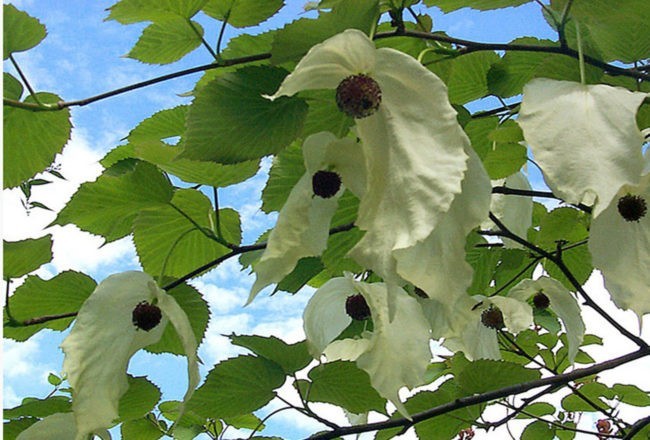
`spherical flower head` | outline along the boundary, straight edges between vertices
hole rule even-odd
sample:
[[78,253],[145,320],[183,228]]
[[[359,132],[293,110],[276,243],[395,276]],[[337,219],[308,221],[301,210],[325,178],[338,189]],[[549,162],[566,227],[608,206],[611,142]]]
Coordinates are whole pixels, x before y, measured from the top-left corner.
[[320,170],[315,173],[312,178],[312,186],[314,194],[323,198],[331,198],[338,192],[341,186],[341,178],[337,173],[332,171]]
[[365,299],[362,294],[357,294],[349,296],[346,300],[345,305],[346,312],[352,319],[361,321],[367,319],[371,316],[371,312],[369,307]]
[[381,90],[377,82],[369,76],[362,74],[347,76],[338,86],[336,90],[336,101],[339,109],[347,115],[357,119],[364,118],[373,114],[378,110],[382,98]]
[[619,213],[627,222],[638,222],[647,214],[647,204],[644,198],[638,195],[627,194],[618,200],[617,207]]
[[499,330],[505,327],[504,319],[503,314],[497,307],[492,306],[481,313],[481,321],[483,325],[487,327],[492,329]]
[[532,300],[534,305],[536,309],[538,309],[542,310],[548,308],[550,304],[550,300],[548,296],[546,295],[541,291],[540,291],[534,295]]
[[159,307],[146,301],[142,301],[136,305],[132,313],[132,323],[138,328],[147,331],[149,331],[157,326],[161,321],[162,317],[162,313]]

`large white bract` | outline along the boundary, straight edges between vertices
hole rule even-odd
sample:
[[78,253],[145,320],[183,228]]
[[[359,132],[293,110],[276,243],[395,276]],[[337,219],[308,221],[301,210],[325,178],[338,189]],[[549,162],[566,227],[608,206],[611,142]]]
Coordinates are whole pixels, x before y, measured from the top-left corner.
[[461,190],[461,184],[467,168],[469,141],[456,119],[456,112],[449,103],[446,87],[442,81],[413,58],[401,52],[386,48],[376,49],[373,42],[361,31],[349,29],[313,47],[298,64],[293,73],[286,77],[278,90],[270,99],[313,89],[334,89],[347,77],[362,74],[372,78],[381,88],[381,103],[376,113],[355,121],[357,135],[360,139],[364,160],[359,162],[360,167],[365,164],[367,179],[355,225],[367,232],[349,254],[361,265],[376,272],[387,282],[402,283],[396,268],[396,251],[411,247],[428,238]]
[[[137,271],[129,271],[112,275],[101,282],[80,309],[73,328],[61,345],[65,355],[63,370],[73,390],[73,408],[77,429],[76,440],[85,440],[88,434],[113,426],[118,417],[118,404],[121,397],[129,389],[126,371],[131,357],[139,350],[160,340],[166,326],[170,321],[178,333],[188,358],[188,389],[183,402],[190,398],[200,379],[196,352],[197,343],[187,316],[172,296],[160,289],[150,275]],[[161,322],[149,331],[141,330],[132,323],[134,307],[143,301],[156,304],[162,312]]]
[[[429,326],[416,299],[410,296],[400,287],[384,283],[367,283],[356,281],[349,275],[342,278],[333,278],[316,291],[306,306],[304,313],[304,328],[312,356],[317,357],[324,353],[328,360],[343,360],[356,361],[357,365],[369,374],[372,386],[384,397],[393,403],[402,414],[408,417],[408,413],[397,394],[402,387],[412,388],[423,383],[426,369],[431,360]],[[351,322],[351,318],[346,314],[345,303],[348,296],[362,294],[371,312],[373,327],[372,332],[365,331],[360,338],[335,340]],[[394,317],[389,312],[389,303],[395,306]]]
[[636,124],[636,113],[647,94],[601,84],[595,85],[585,85],[573,82],[538,78],[530,81],[524,88],[520,114],[518,120],[536,161],[542,169],[547,183],[555,195],[570,203],[595,204],[593,214],[595,218],[606,208],[623,185],[638,184],[643,168],[642,146],[643,138]]

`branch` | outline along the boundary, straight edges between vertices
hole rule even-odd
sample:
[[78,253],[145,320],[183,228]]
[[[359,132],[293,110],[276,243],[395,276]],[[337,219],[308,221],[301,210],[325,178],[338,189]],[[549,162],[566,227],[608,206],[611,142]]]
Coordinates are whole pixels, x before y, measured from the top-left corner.
[[[534,197],[547,198],[552,198],[564,202],[564,200],[556,196],[550,191],[524,190],[520,189],[516,189],[503,186],[498,186],[492,188],[492,193],[498,194],[513,195]],[[574,205],[571,205],[587,213],[592,213],[592,208],[586,205],[582,204],[578,204]]]
[[650,425],[650,416],[637,420],[632,426],[630,430],[623,438],[623,440],[630,440],[634,438],[636,434],[637,434],[644,428],[649,425]]
[[[550,53],[568,56],[577,60],[579,59],[579,52],[568,47],[553,46],[530,45],[507,43],[485,43],[455,38],[439,33],[433,33],[407,29],[402,32],[398,30],[376,34],[374,38],[377,39],[404,36],[454,44],[462,47],[459,51],[459,55],[480,51],[493,51],[497,50],[506,51],[518,51]],[[636,69],[628,69],[609,64],[590,56],[585,55],[583,60],[587,63],[600,68],[611,74],[631,77],[637,79],[645,81],[650,81],[650,75]]]
[[455,410],[525,392],[536,388],[553,385],[565,384],[569,382],[615,368],[646,356],[650,355],[650,347],[646,346],[634,352],[585,368],[575,370],[571,372],[510,386],[484,393],[460,398],[448,403],[412,415],[412,419],[400,418],[361,425],[345,427],[312,435],[308,440],[324,440],[333,439],[341,436],[401,427],[405,430],[418,423]]
[[263,53],[249,56],[216,62],[187,69],[154,78],[117,89],[84,99],[72,101],[60,101],[54,104],[42,105],[26,103],[11,99],[3,98],[4,105],[37,111],[55,111],[74,106],[84,106],[94,102],[142,88],[155,84],[184,76],[191,74],[218,68],[241,64],[267,59],[271,57],[271,53]]
[[592,308],[622,334],[642,348],[649,347],[646,342],[626,329],[599,306],[587,293],[582,287],[573,274],[564,263],[560,256],[557,256],[538,247],[513,233],[491,212],[489,217],[501,231],[501,236],[508,238],[519,243],[554,263],[560,270],[583,298],[586,304]]

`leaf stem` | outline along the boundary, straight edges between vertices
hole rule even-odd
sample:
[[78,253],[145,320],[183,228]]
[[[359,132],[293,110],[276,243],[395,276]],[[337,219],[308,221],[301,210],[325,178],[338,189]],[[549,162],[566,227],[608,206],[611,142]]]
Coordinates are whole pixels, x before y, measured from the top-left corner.
[[15,69],[21,78],[27,89],[29,93],[37,104],[42,107],[43,105],[37,96],[26,76],[21,69],[12,54],[10,54],[9,59]]
[[220,57],[221,51],[221,46],[225,32],[226,27],[229,19],[230,11],[230,9],[227,14],[225,16],[220,29],[216,46],[216,53],[217,57]]
[[205,39],[203,35],[196,26],[192,20],[188,18],[187,21],[188,24],[193,31],[201,41],[203,45],[208,51],[212,57],[216,60],[218,59],[218,56],[210,46],[209,44]]

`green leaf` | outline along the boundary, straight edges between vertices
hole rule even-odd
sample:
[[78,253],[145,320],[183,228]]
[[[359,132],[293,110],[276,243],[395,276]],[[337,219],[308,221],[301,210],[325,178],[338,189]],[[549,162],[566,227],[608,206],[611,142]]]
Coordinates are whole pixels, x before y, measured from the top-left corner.
[[188,404],[188,408],[205,417],[218,418],[224,418],[248,414],[264,406],[275,397],[274,390],[282,385],[285,380],[285,375],[281,367],[274,362],[262,358],[250,356],[239,356],[224,361],[216,365],[208,375],[203,385],[197,389]]
[[15,440],[19,434],[28,428],[35,423],[39,421],[39,418],[29,417],[25,417],[20,419],[10,421],[3,424],[3,440]]
[[161,393],[158,387],[144,377],[136,377],[128,376],[129,387],[125,394],[119,399],[119,415],[121,421],[126,421],[139,419],[153,410],[160,399]]
[[435,6],[441,9],[445,13],[451,12],[466,7],[482,11],[496,9],[519,6],[520,5],[531,2],[533,0],[423,0],[428,7]]
[[530,278],[536,265],[533,265],[524,271],[524,268],[532,263],[532,258],[528,252],[516,249],[503,249],[501,255],[501,260],[496,269],[494,277],[495,281],[495,289],[503,288],[506,284],[514,286],[518,282],[525,278]]
[[145,162],[129,160],[124,160],[114,165],[108,169],[94,182],[82,184],[65,207],[61,210],[54,223],[60,225],[71,223],[75,224],[80,228],[91,233],[101,235],[109,242],[119,239],[131,233],[133,222],[140,211],[146,208],[152,208],[166,205],[172,197],[172,186],[166,177],[154,166]]
[[124,440],[158,440],[164,435],[157,426],[149,418],[143,418],[125,421],[120,427],[121,438]]
[[209,160],[221,163],[235,163],[258,158],[279,152],[298,136],[307,112],[307,105],[302,99],[294,97],[284,97],[271,101],[261,96],[274,93],[287,73],[285,70],[266,66],[254,66],[243,68],[217,78],[198,91],[188,114],[185,150],[179,157],[188,159]]
[[486,244],[487,240],[478,234],[471,234],[467,236],[466,249],[466,261],[473,267],[473,277],[472,284],[468,289],[468,293],[473,294],[484,294],[491,282],[503,249],[490,247],[479,247],[478,244]]
[[309,110],[302,133],[303,139],[309,135],[323,131],[328,131],[340,138],[344,137],[348,133],[350,128],[354,123],[354,119],[341,112],[336,103],[335,95],[336,91],[330,88],[325,90],[313,90],[301,92],[300,96],[306,99],[309,106]]
[[516,416],[516,418],[521,419],[534,418],[541,417],[547,415],[551,415],[555,413],[555,407],[549,403],[543,402],[537,402],[526,406],[523,411]]
[[300,179],[305,172],[305,168],[303,159],[301,145],[297,142],[295,142],[275,156],[271,167],[266,185],[262,192],[262,210],[266,213],[270,213],[274,211],[280,211],[286,201],[291,190]]
[[[650,14],[650,4],[644,0],[627,0],[614,3],[606,0],[592,0],[588,2],[575,2],[570,9],[570,23],[577,22],[581,25],[581,32],[587,31],[591,40],[598,47],[602,60],[607,62],[617,60],[626,63],[630,63],[650,57],[650,30],[647,25],[647,18]],[[552,0],[551,7],[556,11],[563,11],[567,0]]]
[[5,280],[20,277],[34,271],[44,264],[52,261],[52,236],[49,234],[37,239],[29,239],[13,242],[3,241],[3,276]]
[[12,408],[3,410],[3,417],[6,419],[18,419],[22,417],[37,417],[42,418],[57,413],[68,412],[72,411],[70,399],[66,396],[52,396],[45,399],[25,399],[22,404]]
[[49,373],[48,378],[48,383],[56,387],[60,385],[63,381],[63,379],[52,373]]
[[180,17],[171,17],[153,23],[146,28],[144,30],[136,44],[127,56],[145,63],[152,64],[167,64],[178,60],[198,47],[201,43],[201,38],[203,35],[203,29],[199,23]]
[[[533,78],[542,77],[554,79],[580,82],[580,71],[578,61],[567,56],[558,54],[538,52],[513,51],[507,52],[501,60],[493,65],[488,74],[488,85],[491,93],[504,98],[511,97],[522,93],[523,86]],[[536,46],[557,46],[558,43],[548,40],[541,40],[530,37],[515,39],[511,44],[520,44]],[[587,83],[597,82],[602,76],[602,71],[594,66],[586,65],[585,70]]]
[[351,258],[346,256],[349,251],[357,244],[364,235],[365,232],[355,227],[348,231],[336,233],[329,236],[326,249],[321,257],[321,260],[327,269],[331,276],[342,276],[344,271],[355,272],[359,272],[363,269]]
[[271,62],[277,65],[292,61],[298,61],[313,46],[347,29],[353,28],[358,29],[368,34],[376,23],[379,13],[378,0],[357,0],[340,2],[333,7],[331,12],[322,12],[316,20],[303,18],[290,23],[277,32],[273,42]]
[[299,259],[294,269],[279,282],[273,292],[282,291],[292,293],[296,293],[324,269],[324,265],[319,257],[307,257]]
[[107,8],[110,12],[106,20],[115,20],[122,24],[129,24],[144,21],[154,21],[163,20],[170,17],[179,16],[188,19],[192,17],[203,7],[207,0],[122,0]]
[[[135,246],[141,263],[146,272],[157,275],[162,274],[167,276],[179,278],[199,267],[229,252],[227,247],[210,237],[216,232],[216,218],[210,201],[201,191],[190,189],[176,190],[170,205],[142,211],[135,220],[133,229]],[[239,244],[241,237],[239,217],[236,211],[228,208],[220,210],[220,222],[225,240],[234,244]]]
[[[45,170],[54,160],[56,154],[60,153],[70,137],[71,126],[69,109],[37,112],[13,107],[4,106],[4,157],[4,187],[9,188],[16,187],[22,182]],[[57,95],[46,93],[37,93],[36,97],[43,103],[55,103],[62,100]],[[27,103],[35,103],[34,97],[30,95],[23,101]]]
[[493,143],[487,136],[499,126],[499,119],[496,117],[485,117],[483,118],[475,118],[471,120],[465,125],[464,129],[471,141],[472,146],[480,158],[484,160],[489,152],[492,151]]
[[[463,408],[417,423],[415,427],[418,438],[430,440],[450,440],[456,438],[460,430],[471,426],[480,415],[482,411],[482,405],[476,405]],[[455,383],[453,379],[445,381],[436,391],[422,391],[409,398],[404,404],[411,415],[413,414],[446,404],[466,395]],[[384,430],[376,436],[376,440],[392,438],[396,434],[400,434],[401,428],[391,430]],[[394,414],[390,419],[397,418],[400,414]]]
[[540,421],[535,421],[526,426],[521,435],[521,440],[553,440],[555,437],[555,429],[553,428],[547,423]]
[[235,27],[239,28],[257,25],[274,15],[284,4],[284,0],[266,0],[262,2],[255,0],[209,0],[202,10],[207,14],[218,20],[226,22]]
[[[190,321],[196,340],[199,345],[203,339],[206,331],[210,315],[208,305],[199,292],[193,287],[187,284],[182,284],[167,292],[174,298],[190,319]],[[157,343],[145,347],[145,350],[152,353],[170,353],[178,355],[185,355],[185,350],[179,337],[173,325],[168,325],[165,329],[161,338]]]
[[187,182],[203,184],[218,187],[225,187],[245,180],[255,175],[259,167],[259,161],[250,161],[229,165],[217,164],[213,162],[204,162],[177,158],[183,150],[178,144],[174,146],[167,144],[164,140],[180,136],[184,133],[186,116],[189,106],[184,105],[160,111],[140,123],[128,136],[129,144],[118,147],[110,153],[115,159],[130,157],[138,158],[154,164],[164,171],[174,175]]
[[580,411],[589,412],[593,412],[598,411],[598,408],[605,410],[610,406],[602,401],[601,397],[608,399],[612,399],[614,396],[614,392],[605,385],[597,382],[590,382],[583,385],[579,388],[580,394],[590,401],[590,404],[581,397],[575,394],[571,394],[563,398],[561,402],[562,408],[567,411],[574,412]]
[[515,173],[520,170],[527,160],[527,150],[525,146],[515,143],[495,143],[492,149],[489,150],[483,160],[483,164],[491,179],[494,180],[507,177]]
[[[22,321],[43,316],[70,313],[78,311],[81,306],[96,287],[95,281],[86,275],[78,272],[70,271],[63,271],[50,280],[44,280],[36,276],[28,276],[23,284],[17,288],[10,298],[9,303],[12,316],[18,321]],[[24,341],[39,331],[45,328],[61,331],[67,328],[74,318],[67,318],[54,320],[41,324],[32,325],[25,327],[4,326],[4,336],[18,341]]]
[[16,7],[10,4],[3,4],[3,60],[8,59],[10,55],[16,52],[26,51],[40,43],[45,37],[47,32],[45,26],[37,19],[30,16],[26,13],[17,9]]
[[225,418],[224,422],[228,425],[238,429],[256,429],[260,430],[260,431],[264,429],[264,424],[260,425],[261,419],[253,414],[247,414],[243,415]]
[[274,362],[281,366],[286,375],[290,375],[304,368],[311,362],[312,358],[307,349],[306,342],[302,341],[294,344],[288,344],[274,336],[266,337],[254,335],[233,335],[229,337],[232,343],[239,346],[247,348],[259,356],[265,358]]
[[616,398],[620,401],[627,404],[641,407],[650,406],[650,397],[648,392],[642,390],[634,385],[616,384],[612,386],[612,391],[616,394]]
[[19,100],[22,96],[23,91],[23,87],[21,83],[12,75],[4,71],[3,76],[3,97],[9,99]]
[[311,381],[307,386],[307,400],[312,401],[329,403],[340,406],[350,412],[359,414],[373,410],[381,413],[385,413],[386,400],[381,397],[370,385],[370,379],[367,373],[357,367],[354,362],[337,361],[320,365],[310,370],[308,376]]
[[431,64],[429,68],[441,78],[447,85],[449,92],[449,98],[452,103],[459,104],[464,104],[486,96],[489,92],[488,87],[487,75],[492,65],[500,60],[500,57],[494,52],[485,51],[472,53],[454,58],[447,61],[442,61]]
[[485,392],[538,379],[541,377],[540,371],[526,368],[520,365],[508,362],[491,360],[478,360],[468,364],[457,376],[456,379],[460,387],[469,394]]

